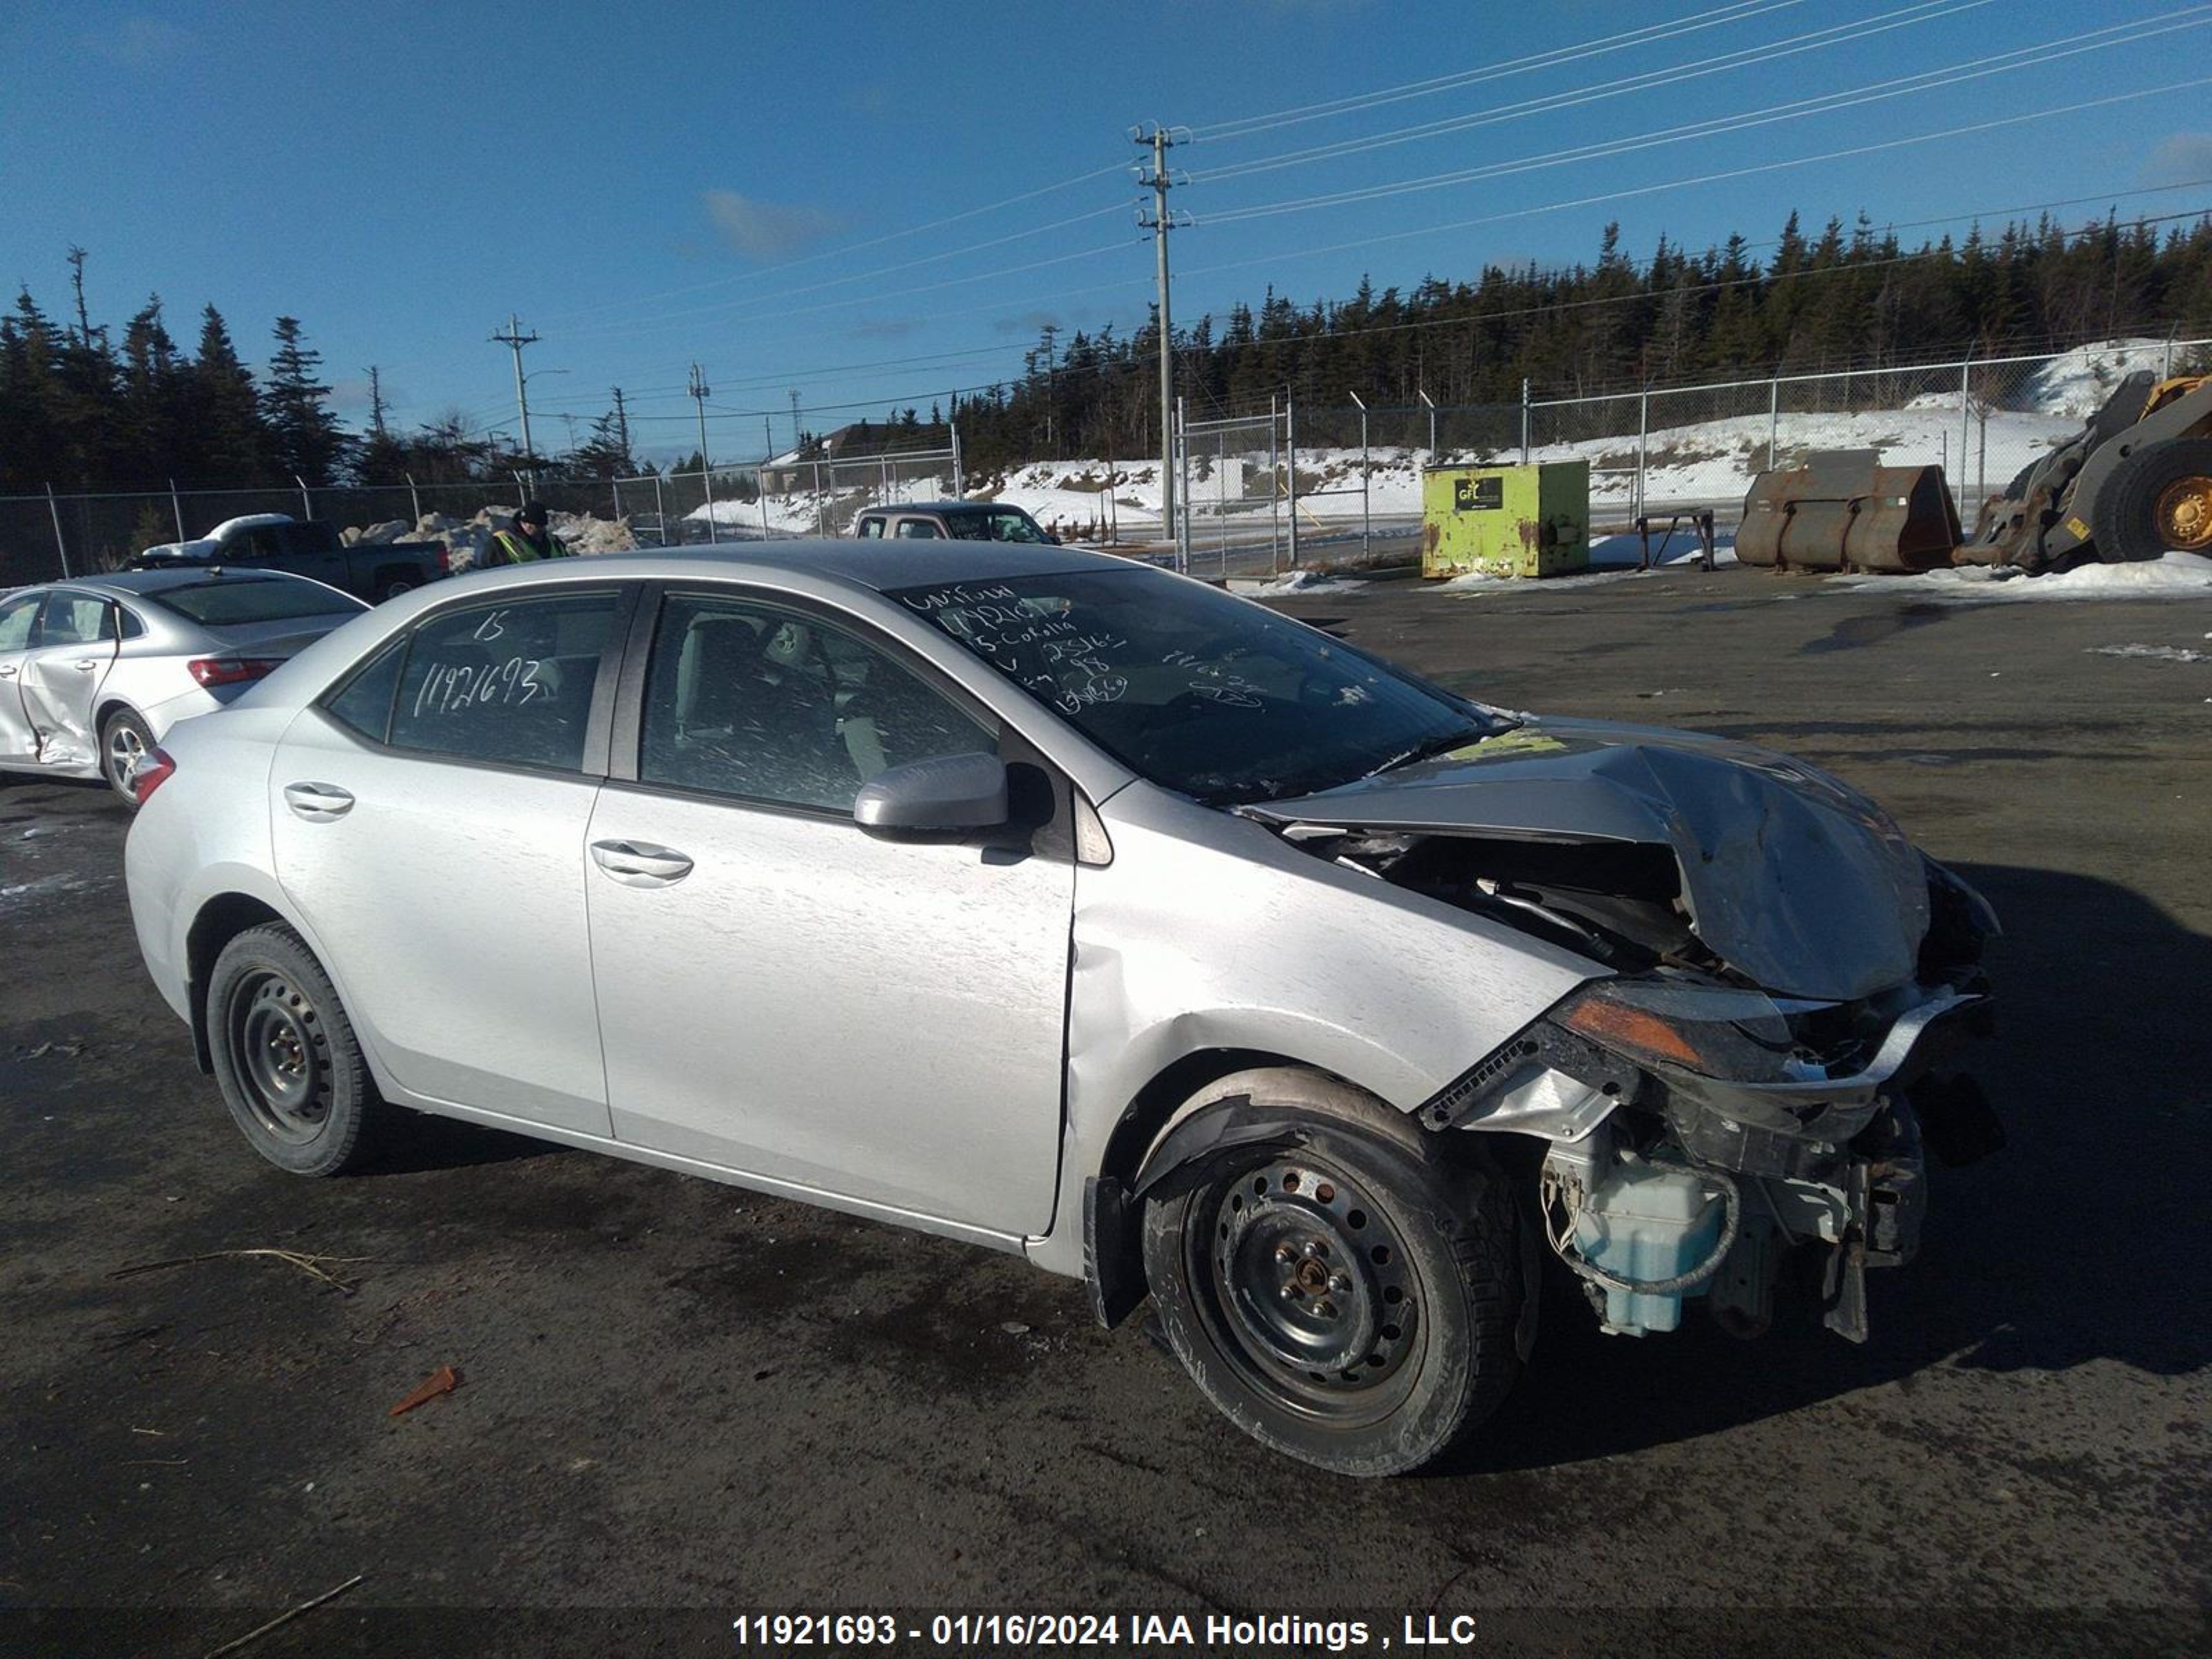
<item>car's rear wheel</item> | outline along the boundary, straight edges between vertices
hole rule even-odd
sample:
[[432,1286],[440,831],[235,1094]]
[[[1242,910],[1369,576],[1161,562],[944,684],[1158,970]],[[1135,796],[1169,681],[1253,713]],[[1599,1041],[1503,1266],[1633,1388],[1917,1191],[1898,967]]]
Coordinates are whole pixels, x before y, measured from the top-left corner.
[[410,580],[396,578],[388,580],[381,585],[380,598],[381,601],[389,601],[413,590],[415,584]]
[[142,718],[128,710],[118,710],[102,724],[100,738],[103,776],[115,792],[135,808],[137,804],[130,775],[141,759],[154,747],[155,738]]
[[1515,1212],[1504,1177],[1486,1163],[1447,1158],[1445,1146],[1367,1097],[1319,1079],[1301,1079],[1295,1103],[1247,1094],[1285,1134],[1216,1153],[1165,1182],[1172,1195],[1147,1205],[1143,1231],[1146,1273],[1169,1341],[1200,1389],[1237,1425],[1267,1444],[1317,1466],[1349,1475],[1382,1475],[1413,1469],[1443,1454],[1495,1409],[1518,1372],[1514,1334],[1523,1290]]
[[290,929],[273,923],[243,932],[223,949],[208,981],[204,1008],[216,1076],[229,1112],[251,1145],[268,1161],[292,1173],[314,1176],[336,1175],[361,1165],[371,1151],[377,1121],[383,1112],[356,1036],[329,979],[306,945]]

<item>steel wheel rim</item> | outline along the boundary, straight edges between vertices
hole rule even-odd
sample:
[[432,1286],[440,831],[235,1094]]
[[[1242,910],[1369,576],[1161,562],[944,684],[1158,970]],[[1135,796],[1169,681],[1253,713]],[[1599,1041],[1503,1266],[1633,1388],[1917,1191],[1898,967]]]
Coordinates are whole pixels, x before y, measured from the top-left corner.
[[1197,1202],[1205,1231],[1193,1230],[1188,1246],[1200,1313],[1224,1358],[1246,1384],[1290,1410],[1328,1426],[1357,1427],[1389,1415],[1408,1395],[1419,1368],[1412,1364],[1424,1337],[1417,1281],[1403,1238],[1388,1212],[1362,1183],[1309,1156],[1296,1155],[1250,1163],[1200,1194]]
[[110,732],[107,744],[112,782],[119,788],[128,789],[131,772],[146,751],[144,744],[135,727],[119,722]]
[[330,1073],[324,1040],[312,1004],[284,975],[273,970],[260,970],[246,975],[230,993],[225,1024],[227,1042],[237,1087],[257,1125],[271,1136],[288,1144],[303,1145],[317,1138],[327,1121],[330,1103]]
[[2196,551],[2212,546],[2212,478],[2200,475],[2177,479],[2160,493],[2154,509],[2156,525],[2166,545],[2177,550]]

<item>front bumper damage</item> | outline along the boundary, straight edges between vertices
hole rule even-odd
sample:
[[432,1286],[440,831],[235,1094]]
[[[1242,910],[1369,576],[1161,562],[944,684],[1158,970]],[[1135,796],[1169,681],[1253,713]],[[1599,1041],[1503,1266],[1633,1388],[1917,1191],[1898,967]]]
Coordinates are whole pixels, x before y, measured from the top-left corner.
[[1546,1139],[1540,1201],[1553,1250],[1581,1277],[1606,1330],[1632,1335],[1676,1328],[1685,1298],[1705,1297],[1723,1328],[1747,1337],[1766,1330],[1789,1263],[1808,1267],[1829,1328],[1854,1342],[1868,1336],[1866,1270],[1906,1264],[1917,1253],[1926,1200],[1926,1152],[1960,1164],[2002,1145],[2002,1133],[1979,1089],[1965,1078],[1942,1076],[1966,1042],[1991,1029],[1991,1005],[1977,970],[1896,988],[1856,1011],[1859,1036],[1839,1064],[1796,1057],[1786,1076],[1752,1081],[1718,1078],[1641,1055],[1630,1059],[1557,1024],[1555,1010],[1421,1108],[1431,1129],[1508,1130]]

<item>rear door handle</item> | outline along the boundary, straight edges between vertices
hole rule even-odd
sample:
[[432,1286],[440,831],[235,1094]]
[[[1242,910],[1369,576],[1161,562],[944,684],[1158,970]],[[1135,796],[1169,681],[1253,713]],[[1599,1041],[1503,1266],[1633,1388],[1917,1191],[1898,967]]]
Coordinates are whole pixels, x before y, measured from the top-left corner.
[[89,672],[98,668],[104,659],[97,658],[88,658],[76,660],[73,665],[80,671]]
[[285,786],[283,792],[287,804],[297,816],[310,822],[331,822],[344,815],[355,803],[355,799],[349,792],[332,785],[312,782],[303,782]]
[[18,671],[16,665],[0,665],[0,678],[15,678]]
[[590,849],[593,860],[615,880],[629,885],[645,887],[667,886],[683,879],[693,868],[692,860],[678,851],[651,844],[617,840],[592,842]]

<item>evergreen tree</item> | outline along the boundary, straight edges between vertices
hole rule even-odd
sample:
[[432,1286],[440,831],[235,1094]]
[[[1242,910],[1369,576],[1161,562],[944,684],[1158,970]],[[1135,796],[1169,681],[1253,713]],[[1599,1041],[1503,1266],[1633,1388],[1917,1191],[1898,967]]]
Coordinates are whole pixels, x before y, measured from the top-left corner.
[[320,355],[304,344],[300,321],[291,317],[278,317],[273,331],[278,347],[271,360],[264,407],[276,461],[283,472],[313,486],[332,482],[351,445],[325,403],[332,387],[315,379],[320,368]]
[[240,360],[220,312],[211,303],[204,307],[196,358],[185,379],[195,418],[188,435],[182,441],[176,471],[200,486],[249,485],[266,482],[276,471],[263,424],[259,395],[252,374]]

